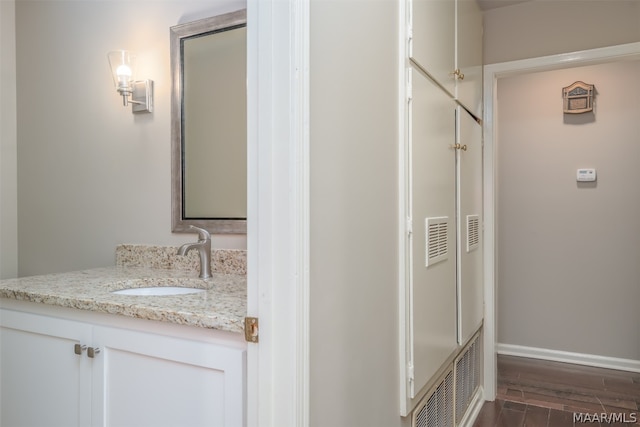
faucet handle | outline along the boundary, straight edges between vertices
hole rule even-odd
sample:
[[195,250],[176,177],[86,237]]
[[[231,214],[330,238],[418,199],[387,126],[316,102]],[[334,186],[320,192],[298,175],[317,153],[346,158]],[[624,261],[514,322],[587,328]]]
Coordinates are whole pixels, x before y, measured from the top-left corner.
[[199,240],[204,241],[211,240],[211,237],[209,232],[205,229],[192,225],[190,225],[190,229],[197,231],[199,236]]

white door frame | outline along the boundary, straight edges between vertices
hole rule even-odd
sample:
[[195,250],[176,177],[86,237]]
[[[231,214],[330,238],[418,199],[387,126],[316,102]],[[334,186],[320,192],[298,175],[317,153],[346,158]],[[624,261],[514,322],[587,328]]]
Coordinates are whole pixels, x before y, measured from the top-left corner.
[[627,59],[635,59],[640,57],[640,42],[602,48],[487,65],[484,66],[484,157],[483,161],[484,177],[484,295],[485,305],[484,328],[484,399],[491,401],[495,400],[497,384],[497,356],[496,352],[497,334],[497,295],[496,291],[497,281],[496,273],[497,253],[496,228],[497,220],[497,196],[496,179],[498,135],[497,98],[497,82],[499,78],[520,74],[589,65]]
[[259,344],[248,344],[247,361],[247,425],[264,427],[291,426],[308,427],[309,397],[308,367],[309,363],[309,173],[309,0],[247,0],[248,65],[248,207],[247,236],[248,258],[247,315],[259,318]]

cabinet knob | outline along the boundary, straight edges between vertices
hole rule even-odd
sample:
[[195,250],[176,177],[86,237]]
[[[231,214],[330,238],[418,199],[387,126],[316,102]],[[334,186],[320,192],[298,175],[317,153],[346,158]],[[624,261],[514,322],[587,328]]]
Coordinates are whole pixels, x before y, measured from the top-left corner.
[[101,352],[100,348],[96,347],[97,348],[89,347],[87,351],[87,353],[88,357],[93,358],[98,354]]
[[83,351],[87,349],[87,347],[86,345],[76,344],[74,346],[74,353],[77,355],[81,355]]
[[457,143],[453,145],[453,148],[458,150],[467,151],[467,145],[462,145],[458,143]]

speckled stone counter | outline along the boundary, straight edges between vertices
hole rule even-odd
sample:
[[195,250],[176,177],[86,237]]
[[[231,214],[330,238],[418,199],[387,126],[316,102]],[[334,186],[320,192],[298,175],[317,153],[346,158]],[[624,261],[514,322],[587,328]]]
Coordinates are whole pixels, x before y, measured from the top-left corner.
[[[219,273],[220,268],[213,267],[213,278],[206,280],[198,279],[198,273],[191,268],[180,269],[154,268],[148,265],[167,265],[156,263],[157,259],[141,249],[142,258],[147,257],[147,261],[141,262],[137,256],[128,261],[119,260],[114,267],[101,268],[65,273],[0,280],[0,297],[130,317],[233,332],[243,332],[243,320],[246,315],[246,275]],[[151,286],[184,286],[201,288],[207,291],[193,294],[158,296],[117,295],[111,292],[122,289]],[[246,257],[242,250],[230,257],[239,261],[239,269],[226,271],[243,271],[242,257]],[[174,256],[175,248],[166,251],[168,261]]]

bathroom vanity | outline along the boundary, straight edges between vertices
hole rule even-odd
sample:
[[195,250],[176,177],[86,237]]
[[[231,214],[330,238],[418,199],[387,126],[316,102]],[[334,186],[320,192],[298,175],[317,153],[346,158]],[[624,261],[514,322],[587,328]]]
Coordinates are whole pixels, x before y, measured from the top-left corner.
[[[151,256],[131,257],[131,247],[118,247],[116,267],[5,280],[0,281],[0,337],[1,425],[62,426],[241,426],[245,425],[246,367],[246,346],[242,327],[246,309],[246,276],[235,271],[214,272],[211,280],[198,279],[196,269],[165,268],[184,261],[173,256],[175,247]],[[121,295],[113,292],[130,288],[179,286],[202,287],[201,292],[178,295]]]

